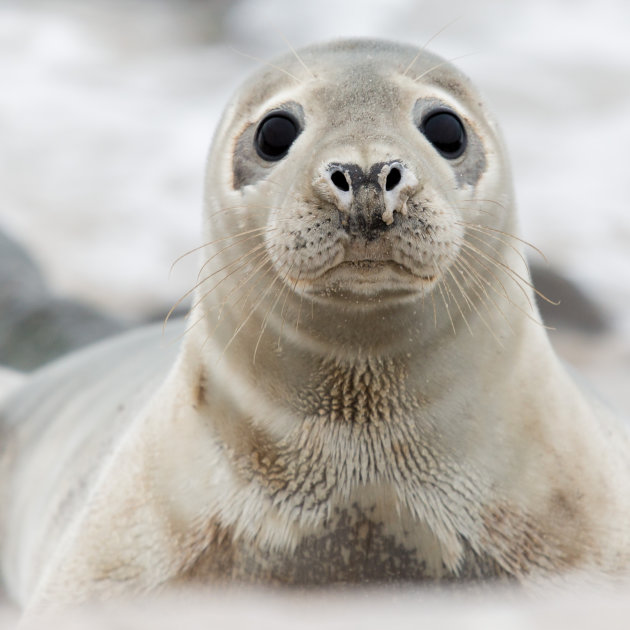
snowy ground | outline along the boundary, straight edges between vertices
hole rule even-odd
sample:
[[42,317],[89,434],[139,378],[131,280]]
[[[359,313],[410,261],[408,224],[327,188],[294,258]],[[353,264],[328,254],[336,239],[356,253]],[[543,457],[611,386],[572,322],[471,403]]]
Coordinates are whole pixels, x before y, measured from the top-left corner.
[[[573,591],[533,598],[496,589],[493,594],[481,597],[463,593],[434,593],[415,589],[391,591],[323,592],[313,594],[260,591],[215,594],[199,593],[182,599],[169,597],[156,601],[96,608],[65,617],[55,624],[45,620],[27,628],[35,630],[170,630],[181,628],[216,628],[222,630],[243,630],[253,628],[260,630],[411,630],[422,628],[445,630],[618,630],[627,630],[630,610],[626,589],[622,588],[600,593],[578,588]],[[7,611],[4,619],[0,609],[0,627],[8,629],[15,618]]]

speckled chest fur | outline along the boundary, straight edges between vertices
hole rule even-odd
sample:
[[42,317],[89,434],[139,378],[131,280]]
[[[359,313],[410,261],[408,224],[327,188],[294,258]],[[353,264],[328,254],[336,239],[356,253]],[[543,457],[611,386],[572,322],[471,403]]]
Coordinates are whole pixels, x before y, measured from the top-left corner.
[[[278,546],[264,541],[262,536],[244,535],[237,526],[225,527],[214,521],[201,535],[204,549],[191,560],[183,579],[224,583],[226,579],[249,584],[278,584],[298,586],[434,581],[473,581],[513,577],[520,569],[543,568],[558,560],[528,519],[509,509],[483,505],[473,470],[464,475],[459,466],[440,450],[434,427],[419,421],[427,401],[408,392],[406,369],[394,359],[365,360],[347,364],[330,361],[317,366],[295,411],[299,416],[298,429],[276,442],[247,418],[220,435],[230,465],[254,493],[263,493],[276,510],[279,531],[286,527],[288,544]],[[462,524],[486,520],[482,537],[486,543],[510,536],[515,540],[509,555],[487,553],[478,539],[473,542],[455,532]],[[460,511],[456,516],[448,513],[456,504]]]

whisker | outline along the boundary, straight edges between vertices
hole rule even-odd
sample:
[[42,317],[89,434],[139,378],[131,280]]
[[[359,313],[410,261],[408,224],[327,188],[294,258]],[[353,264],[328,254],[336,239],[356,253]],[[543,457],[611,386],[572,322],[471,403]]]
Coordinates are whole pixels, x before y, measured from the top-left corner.
[[281,32],[277,31],[278,35],[280,36],[287,46],[293,55],[300,64],[305,69],[312,79],[316,79],[316,76],[307,65],[290,42]]
[[478,243],[491,249],[497,256],[501,256],[502,254],[498,247],[492,243],[490,243],[485,239],[478,235],[470,232],[477,232],[507,246],[515,252],[526,267],[528,267],[528,265],[525,257],[521,251],[508,242],[495,235],[488,234],[467,226],[468,232],[467,237],[474,240]]
[[459,55],[443,61],[440,63],[435,65],[416,77],[415,76],[414,83],[419,81],[428,74],[446,65],[458,60],[475,55],[480,54],[480,50],[475,52],[467,53],[468,54]]
[[[549,262],[543,251],[530,242],[510,233],[492,227],[479,224],[471,223],[464,221],[456,222],[461,225],[481,232],[497,234],[503,236],[513,239],[522,244],[532,249],[541,256],[545,263]],[[497,236],[494,237],[499,241],[509,245],[508,241],[501,239]]]
[[[281,312],[281,324],[280,331],[278,339],[277,347],[280,348],[282,335],[284,329],[285,321],[285,310],[286,304],[290,293],[291,292],[287,291]],[[295,294],[301,275],[301,271],[298,271],[297,277],[295,279],[293,283],[292,290]]]
[[[527,317],[531,321],[547,330],[553,330],[553,328],[545,325],[545,324],[534,317],[511,298],[507,292],[504,286],[495,274],[476,259],[473,254],[471,254],[473,262],[479,264],[495,278],[505,293],[501,294],[494,285],[482,276],[477,274],[492,290]],[[507,277],[511,279],[518,288],[526,294],[518,279],[506,273]],[[529,306],[531,311],[535,311],[530,299],[528,299]],[[464,252],[460,250],[460,255],[464,256]]]
[[[525,314],[527,312],[512,300],[505,286],[494,272],[477,259],[471,254],[467,254],[461,250],[460,255],[463,261],[467,262],[467,268],[472,273],[498,296]],[[474,264],[480,265],[497,283],[501,287],[502,292],[491,282],[481,274],[474,269]],[[503,311],[492,297],[489,296],[491,301],[496,308],[503,314]],[[514,278],[508,277],[520,287]],[[534,307],[530,303],[530,308]],[[504,318],[509,321],[505,315]]]
[[[198,281],[206,266],[212,262],[217,256],[231,248],[249,241],[259,239],[263,235],[276,230],[278,228],[266,228],[266,229],[242,239],[233,242],[229,244],[217,251],[205,261],[199,270],[197,276]],[[260,243],[257,247],[264,246],[264,243]]]
[[[223,278],[202,297],[204,299],[232,274],[242,270],[253,263],[258,265],[253,270],[249,272],[243,280],[232,288],[225,296],[218,308],[217,320],[221,318],[224,308],[233,294],[237,291],[239,291],[253,280],[260,270],[270,262],[272,262],[268,251],[264,250],[257,254],[251,260],[246,260],[236,269],[230,272],[227,276]],[[238,304],[242,297],[233,304]],[[245,298],[246,302],[251,290]]]
[[172,272],[176,264],[177,264],[186,257],[202,249],[233,238],[238,238],[245,235],[259,231],[263,231],[271,229],[267,226],[262,226],[260,227],[245,231],[235,234],[231,234],[202,244],[182,254],[175,259],[171,265],[170,272]]
[[[200,316],[194,323],[189,325],[185,328],[183,332],[174,339],[171,344],[173,346],[178,344],[185,338],[187,334],[191,331],[200,323],[206,319],[204,315]],[[163,327],[162,335],[164,335],[165,331]],[[188,313],[185,317],[188,318]]]
[[[218,361],[220,363],[225,354],[242,329],[243,329],[267,294],[271,289],[279,278],[275,276],[272,282],[263,290],[258,294],[258,298],[254,305],[250,308],[249,312],[236,329],[225,346]],[[271,259],[267,264],[272,265]]]
[[434,328],[437,329],[437,309],[435,299],[435,292],[431,290],[431,295],[433,308],[434,322]]
[[[463,320],[471,335],[474,336],[472,330],[465,314],[462,309],[461,305],[451,290],[445,282],[448,292],[451,294]],[[449,266],[448,272],[463,298],[466,305],[471,309],[471,303],[468,297],[463,289],[455,277],[451,268]]]
[[[272,211],[277,209],[277,206],[258,204],[253,204],[249,205],[243,204],[237,204],[239,205],[224,206],[206,215],[208,220],[214,219],[220,215],[227,213],[232,213],[243,210],[250,214],[256,210],[267,210]],[[276,219],[276,221],[287,221],[291,218],[286,218],[284,219]]]
[[[503,203],[502,203],[495,199],[482,198],[478,197],[473,197],[468,199],[462,199],[461,202],[466,203],[483,203],[492,204],[496,206],[503,211],[507,211],[507,206]],[[479,212],[485,212],[481,209],[478,209]],[[485,211],[486,214],[492,214],[488,211]],[[456,189],[456,187],[453,188]]]
[[481,257],[490,264],[494,265],[497,269],[501,269],[513,280],[515,284],[520,290],[531,308],[534,308],[530,297],[525,289],[524,290],[523,284],[533,289],[533,285],[526,280],[505,263],[495,258],[477,247],[468,241],[464,237],[461,242],[462,247]]
[[421,55],[436,38],[449,28],[461,18],[461,16],[457,16],[440,29],[425,42],[409,64],[404,71],[402,76],[407,76],[407,73],[410,71]]
[[[443,303],[449,319],[454,335],[457,336],[457,333],[452,316],[451,315],[449,305],[446,299],[444,292],[442,288],[442,284],[445,283],[443,279],[437,283],[437,287],[442,298]],[[439,275],[442,275],[441,271]]]
[[[300,295],[300,299],[297,318],[296,321],[295,330],[296,334],[297,334],[299,327],[300,320],[303,303],[304,294],[301,290]],[[298,279],[300,275],[301,274],[298,274]],[[296,285],[297,287],[297,282]]]
[[[531,305],[529,298],[518,281],[527,286],[537,295],[546,302],[552,305],[557,306],[560,302],[555,302],[543,294],[527,279],[522,276],[502,261],[494,259],[492,256],[488,256],[489,259],[499,266],[503,268],[508,274],[516,277],[519,280],[514,283],[521,288]],[[467,246],[476,249],[472,244],[464,240]],[[479,250],[480,255],[486,255]]]
[[237,286],[235,287],[227,294],[222,302],[221,308],[219,314],[219,318],[222,314],[223,309],[227,304],[232,295],[238,290],[239,291],[249,284],[251,288],[245,293],[241,293],[232,304],[235,306],[242,302],[243,309],[247,306],[250,296],[258,285],[258,281],[263,278],[268,271],[273,268],[273,262],[270,256],[261,256],[257,265],[253,270],[248,272],[248,276]]
[[[271,267],[272,261],[263,257],[263,261],[257,267],[254,271],[249,273],[245,278],[229,291],[220,304],[213,305],[210,309],[215,311],[215,324],[212,330],[206,339],[205,343],[213,337],[221,322],[223,312],[228,302],[234,293],[243,289],[256,277],[261,270],[266,273],[265,267]],[[244,307],[256,284],[254,283],[245,297],[244,302]],[[243,298],[242,294],[233,304],[237,304]],[[222,358],[226,348],[225,347],[221,357]]]
[[[479,274],[472,269],[464,266],[463,261],[456,261],[453,267],[461,276],[463,281],[466,282],[466,276],[483,292],[487,300],[492,303],[495,309],[502,317],[506,322],[508,326],[512,331],[514,330],[511,323],[501,308],[478,280]],[[483,315],[475,303],[472,302],[474,309],[484,325],[502,348],[503,344],[500,339],[496,334],[493,328]],[[493,315],[487,303],[474,285],[470,287],[478,299],[480,304],[484,306],[489,315]]]
[[278,293],[278,295],[266,314],[261,325],[261,330],[254,349],[253,358],[253,364],[255,364],[256,357],[258,348],[262,338],[271,314],[277,305],[284,292],[288,290],[287,278],[289,277],[293,265],[291,265],[282,278],[282,287]]
[[[258,250],[265,247],[264,243],[263,243],[250,250],[234,261],[231,262],[216,270],[201,280],[200,280],[190,289],[183,294],[173,305],[167,314],[165,318],[163,326],[165,326],[168,321],[175,310],[182,302],[199,288],[204,283],[217,274],[222,272]],[[205,297],[221,283],[226,278],[224,278],[207,293],[203,296]],[[199,304],[199,301],[193,305],[193,308]]]
[[286,75],[297,82],[298,84],[302,84],[302,81],[287,70],[261,58],[244,52],[232,46],[228,47],[234,52],[244,57],[261,63]]

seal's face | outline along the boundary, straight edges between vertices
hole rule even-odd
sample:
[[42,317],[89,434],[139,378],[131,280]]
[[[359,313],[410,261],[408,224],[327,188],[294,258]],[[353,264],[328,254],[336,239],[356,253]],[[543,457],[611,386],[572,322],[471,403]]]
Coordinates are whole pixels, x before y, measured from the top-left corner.
[[227,112],[216,144],[233,147],[229,156],[214,156],[225,166],[220,175],[232,185],[216,200],[220,186],[212,183],[217,173],[208,174],[209,201],[220,214],[210,228],[213,237],[227,238],[235,231],[234,214],[239,217],[237,232],[244,241],[238,253],[245,257],[255,243],[279,280],[293,291],[319,299],[387,300],[426,293],[442,281],[463,285],[480,281],[469,272],[472,245],[466,245],[465,232],[472,224],[481,229],[490,215],[494,229],[504,229],[506,218],[497,215],[497,204],[509,205],[510,199],[497,199],[497,180],[506,181],[500,144],[467,80],[437,57],[405,47],[375,42],[352,41],[304,50],[301,59],[285,58],[246,85],[235,108]]

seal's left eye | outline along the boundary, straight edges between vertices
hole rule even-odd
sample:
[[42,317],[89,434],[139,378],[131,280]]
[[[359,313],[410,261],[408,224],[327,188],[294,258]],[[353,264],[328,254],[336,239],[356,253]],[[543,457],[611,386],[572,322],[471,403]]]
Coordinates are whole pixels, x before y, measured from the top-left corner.
[[282,159],[287,153],[290,147],[299,134],[299,128],[293,117],[284,112],[280,113],[275,112],[268,115],[260,124],[256,133],[255,145],[258,153],[262,158],[268,161],[276,161]]
[[422,132],[431,143],[439,152],[442,156],[448,159],[454,159],[462,155],[466,147],[467,142],[466,135],[463,124],[456,114],[450,111],[439,110],[429,114],[423,121],[420,128]]

